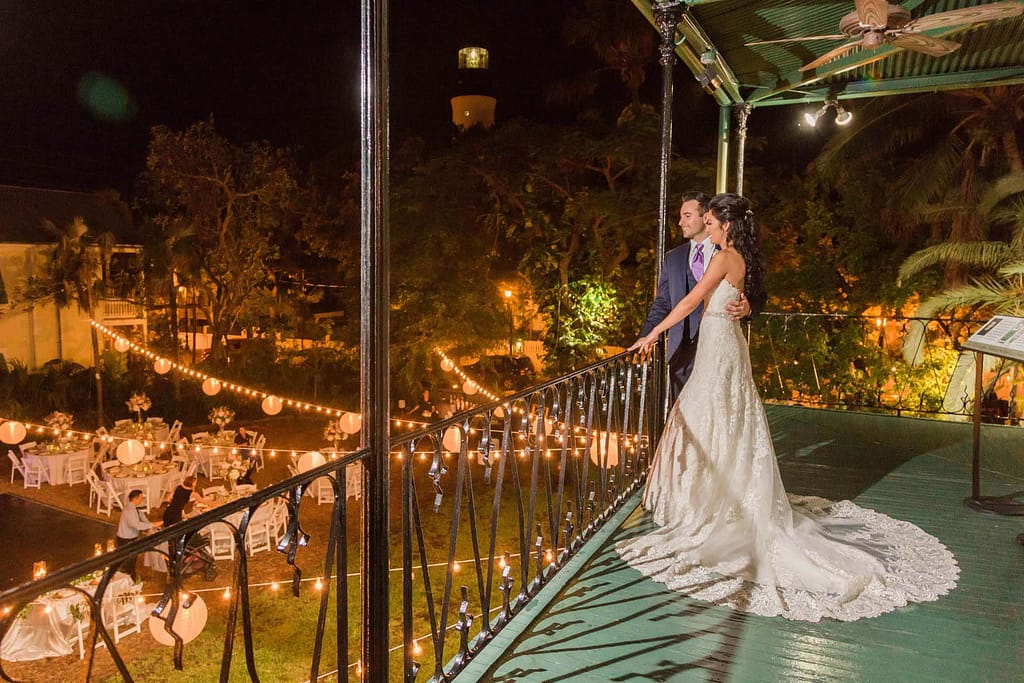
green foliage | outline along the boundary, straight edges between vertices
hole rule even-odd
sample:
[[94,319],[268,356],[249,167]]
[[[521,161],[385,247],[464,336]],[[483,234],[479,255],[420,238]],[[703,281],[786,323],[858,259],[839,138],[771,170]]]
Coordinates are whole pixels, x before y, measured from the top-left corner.
[[581,366],[596,360],[596,351],[610,338],[622,337],[619,294],[611,284],[580,279],[569,284],[564,294],[555,300],[567,303],[565,310],[550,309],[546,311],[558,324],[549,331],[548,345],[553,351],[550,355],[558,370],[564,371]]

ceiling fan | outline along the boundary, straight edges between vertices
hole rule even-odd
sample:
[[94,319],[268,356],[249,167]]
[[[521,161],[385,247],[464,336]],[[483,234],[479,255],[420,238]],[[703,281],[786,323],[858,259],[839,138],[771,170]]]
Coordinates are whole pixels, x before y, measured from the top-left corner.
[[850,41],[831,50],[799,68],[803,71],[813,70],[855,48],[870,49],[889,45],[933,56],[943,56],[960,48],[960,43],[922,34],[926,31],[987,22],[1010,18],[1024,14],[1024,3],[1013,1],[995,2],[978,6],[947,11],[914,18],[906,8],[880,0],[854,0],[855,10],[841,19],[839,25],[840,34],[824,36],[813,36],[747,43],[753,45],[814,40],[854,38]]

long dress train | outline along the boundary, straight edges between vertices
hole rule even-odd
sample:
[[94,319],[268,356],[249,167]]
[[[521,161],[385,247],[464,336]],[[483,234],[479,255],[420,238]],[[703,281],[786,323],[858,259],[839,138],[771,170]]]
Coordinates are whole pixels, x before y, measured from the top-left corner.
[[617,543],[618,551],[628,564],[673,590],[755,614],[810,621],[826,618],[848,621],[879,615],[911,602],[931,601],[955,587],[959,570],[954,556],[940,541],[915,526],[845,501],[834,503],[821,498],[787,496],[782,483],[763,405],[753,382],[748,351],[738,323],[729,320],[723,306],[739,292],[724,278],[710,296],[703,316],[693,372],[671,412],[652,464],[642,503],[660,529]]

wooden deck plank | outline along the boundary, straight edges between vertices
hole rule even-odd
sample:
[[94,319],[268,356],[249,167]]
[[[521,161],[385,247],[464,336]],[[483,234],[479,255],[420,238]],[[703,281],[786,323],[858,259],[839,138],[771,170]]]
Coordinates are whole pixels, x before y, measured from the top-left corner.
[[[635,511],[489,672],[487,679],[498,681],[850,681],[1024,681],[1024,549],[1013,540],[1024,530],[1024,518],[989,515],[969,510],[962,502],[970,488],[969,467],[965,467],[962,438],[955,443],[942,435],[902,440],[898,422],[886,421],[887,429],[842,429],[769,410],[787,490],[835,498],[837,493],[853,491],[858,504],[913,523],[940,538],[955,555],[962,570],[956,590],[934,602],[912,605],[882,616],[851,623],[826,621],[816,624],[758,617],[703,603],[666,590],[619,560],[613,544],[647,521]],[[1024,490],[1024,482],[1016,477],[986,470],[984,493],[994,495]],[[917,433],[928,427],[916,422]]]

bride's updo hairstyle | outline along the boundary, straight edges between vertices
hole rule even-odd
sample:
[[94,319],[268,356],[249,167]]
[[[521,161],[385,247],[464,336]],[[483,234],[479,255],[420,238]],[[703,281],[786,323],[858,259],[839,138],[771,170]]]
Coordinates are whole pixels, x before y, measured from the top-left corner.
[[710,201],[708,210],[722,223],[729,222],[729,228],[726,239],[741,255],[746,264],[745,285],[744,290],[749,301],[762,295],[764,291],[764,266],[760,249],[755,235],[754,214],[747,199],[734,193],[723,193],[715,196]]

